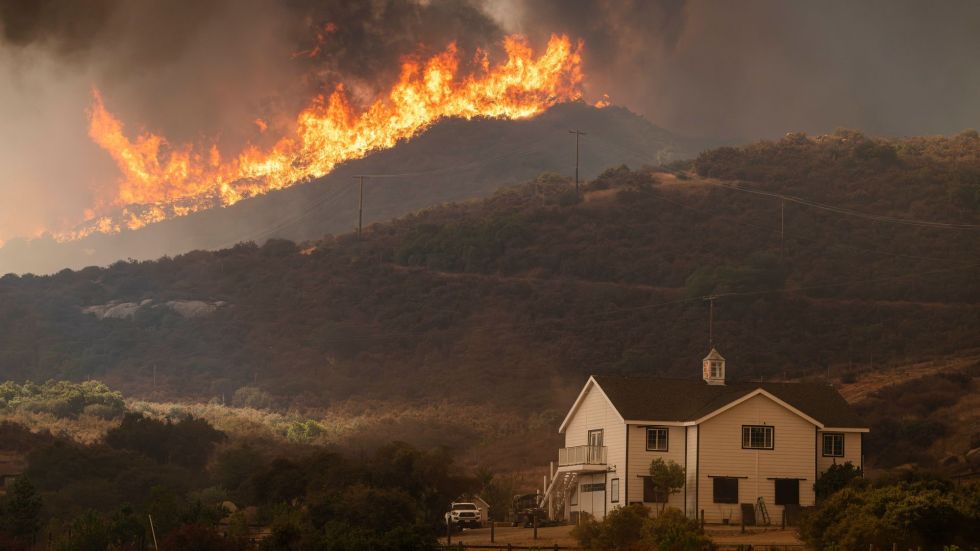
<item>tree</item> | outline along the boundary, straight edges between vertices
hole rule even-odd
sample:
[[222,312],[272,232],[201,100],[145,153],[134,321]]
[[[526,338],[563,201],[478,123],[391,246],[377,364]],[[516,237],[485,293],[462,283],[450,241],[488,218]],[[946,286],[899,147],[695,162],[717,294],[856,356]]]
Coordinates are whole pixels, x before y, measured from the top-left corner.
[[650,483],[658,495],[665,496],[661,508],[661,512],[669,500],[670,495],[676,493],[685,486],[686,478],[685,469],[674,461],[670,460],[665,462],[662,458],[657,458],[652,461],[649,468],[650,478]]
[[847,486],[852,480],[862,477],[862,470],[854,466],[853,463],[849,461],[843,464],[834,464],[824,472],[814,484],[814,490],[818,503]]
[[42,504],[41,499],[37,494],[33,485],[26,477],[22,476],[17,478],[10,492],[2,504],[2,523],[4,529],[14,536],[25,540],[33,538],[40,526],[39,516]]

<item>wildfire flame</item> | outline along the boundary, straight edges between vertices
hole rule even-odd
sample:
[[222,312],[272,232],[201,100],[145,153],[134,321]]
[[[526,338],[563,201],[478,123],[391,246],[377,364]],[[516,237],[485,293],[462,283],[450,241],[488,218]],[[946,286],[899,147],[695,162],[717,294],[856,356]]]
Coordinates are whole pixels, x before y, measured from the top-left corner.
[[[476,73],[460,77],[458,52],[454,43],[424,63],[404,61],[398,81],[386,95],[358,112],[352,107],[342,86],[338,86],[329,96],[317,95],[296,118],[294,130],[265,151],[251,144],[234,158],[224,159],[216,146],[172,145],[163,137],[145,131],[132,140],[125,135],[123,124],[107,110],[102,95],[95,89],[90,112],[90,137],[113,157],[122,174],[117,191],[96,210],[113,214],[89,213],[87,224],[57,237],[62,240],[76,239],[97,232],[112,233],[214,207],[231,205],[245,198],[276,190],[329,173],[337,164],[393,145],[416,134],[443,117],[527,118],[536,115],[555,103],[581,98],[581,43],[575,44],[566,36],[552,36],[544,53],[537,57],[523,37],[510,35],[504,41],[507,61],[491,67],[485,52],[479,52]],[[258,118],[255,124],[264,132],[266,124]]]

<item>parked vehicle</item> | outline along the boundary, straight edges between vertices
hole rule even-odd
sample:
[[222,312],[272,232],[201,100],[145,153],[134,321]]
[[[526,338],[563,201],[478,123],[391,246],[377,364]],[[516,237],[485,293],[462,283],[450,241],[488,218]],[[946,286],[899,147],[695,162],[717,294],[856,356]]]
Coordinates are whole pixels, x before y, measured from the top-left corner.
[[477,528],[482,526],[483,522],[482,516],[478,506],[476,504],[468,502],[455,502],[451,504],[451,508],[448,513],[450,521],[457,526],[464,527]]
[[534,522],[534,518],[538,518],[538,525],[541,526],[548,522],[548,518],[547,511],[541,507],[539,502],[540,494],[525,494],[515,496],[513,500],[512,510],[513,526],[533,527]]

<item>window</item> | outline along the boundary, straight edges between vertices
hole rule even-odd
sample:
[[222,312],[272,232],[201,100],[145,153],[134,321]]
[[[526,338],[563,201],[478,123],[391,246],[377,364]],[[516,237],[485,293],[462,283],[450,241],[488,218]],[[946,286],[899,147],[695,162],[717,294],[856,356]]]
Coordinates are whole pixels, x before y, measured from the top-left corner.
[[713,501],[716,503],[738,503],[738,479],[731,477],[715,477],[713,480]]
[[710,361],[710,376],[713,378],[721,378],[721,361]]
[[643,479],[643,502],[648,503],[667,503],[667,496],[665,492],[657,489],[654,485],[651,477],[645,476]]
[[570,497],[569,502],[571,506],[578,506],[578,487],[577,485],[572,488]]
[[775,505],[799,505],[799,480],[795,479],[775,479]]
[[828,457],[844,457],[844,433],[825,433],[823,436],[823,456]]
[[668,428],[663,427],[646,428],[646,435],[647,439],[646,444],[646,450],[651,451],[668,451]]
[[611,503],[618,503],[620,498],[619,495],[620,486],[620,482],[618,478],[610,480],[610,499]]
[[595,430],[588,430],[588,446],[597,447],[603,446],[603,429],[599,429]]
[[597,492],[605,491],[605,483],[604,482],[600,483],[581,484],[581,493]]
[[742,449],[773,449],[773,427],[769,426],[742,426]]

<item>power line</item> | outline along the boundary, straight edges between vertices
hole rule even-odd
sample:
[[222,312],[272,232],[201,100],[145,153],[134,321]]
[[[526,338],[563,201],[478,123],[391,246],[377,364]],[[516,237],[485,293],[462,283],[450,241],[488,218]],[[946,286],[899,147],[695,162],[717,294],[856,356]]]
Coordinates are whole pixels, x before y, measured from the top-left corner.
[[[613,308],[598,312],[576,315],[572,321],[565,317],[539,318],[524,322],[533,325],[568,322],[575,324],[594,318],[656,309],[669,306],[692,302],[714,301],[719,299],[777,294],[789,294],[812,290],[851,285],[861,283],[867,284],[960,271],[980,266],[980,262],[973,265],[925,271],[919,271],[882,277],[854,279],[791,288],[769,289],[754,291],[719,293],[694,296],[637,306]],[[378,336],[364,336],[361,338],[384,338],[413,337],[418,335],[418,331],[403,331],[401,332],[386,332]],[[479,324],[480,330],[484,332],[495,328],[513,328],[520,322],[509,321],[493,324]],[[360,327],[370,329],[378,329],[377,324],[343,323],[344,327]],[[630,320],[627,318],[589,322],[591,328],[597,324],[616,323]],[[459,311],[437,310],[448,313],[459,313]],[[357,336],[350,335],[344,338],[357,338]]]
[[[327,202],[339,198],[350,190],[345,187],[336,187],[332,193],[324,196],[297,214],[284,218],[273,226],[236,239],[224,242],[217,248],[226,248],[241,242],[252,241],[274,233],[312,214],[321,206]],[[371,174],[364,174],[363,177],[376,179],[410,177],[457,171],[472,167],[480,166],[493,161],[508,158],[517,158],[531,155],[542,152],[544,148],[536,148],[519,152],[512,151],[493,157],[485,158],[468,163],[431,170],[401,173]]]
[[[888,256],[935,262],[957,262],[956,259],[941,258],[892,252],[878,249],[871,249],[838,242],[833,244],[837,247],[850,249],[858,251]],[[663,193],[654,194],[658,199],[676,206],[701,214],[709,214],[705,210],[666,198]],[[744,221],[740,221],[740,225],[756,228],[764,231],[770,234],[775,233],[773,229],[767,226]],[[817,242],[816,238],[810,237],[797,233],[789,233],[790,236],[797,240],[812,243]],[[785,229],[781,227],[780,234],[780,240],[785,236]]]
[[803,205],[839,214],[876,221],[921,227],[963,230],[980,230],[980,225],[974,224],[964,224],[948,223],[925,220],[902,218],[860,212],[845,208],[818,202],[794,196],[771,192],[720,182],[714,182],[707,180],[701,180],[706,184],[726,189],[777,198]]
[[[698,182],[735,191],[740,191],[787,200],[799,204],[840,214],[877,221],[922,227],[948,229],[967,230],[980,230],[980,224],[969,224],[949,223],[926,220],[903,218],[867,213],[806,199],[801,197],[765,191],[738,185],[728,184],[703,179]],[[644,154],[611,142],[601,142],[602,144],[615,149],[638,156],[643,160],[653,163],[661,162],[649,158]]]

